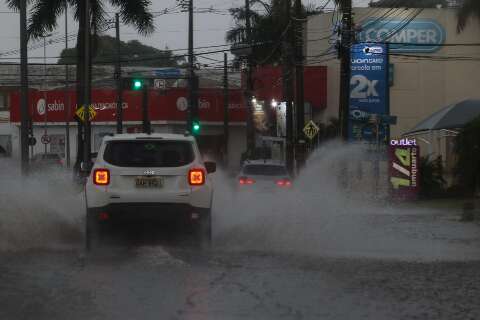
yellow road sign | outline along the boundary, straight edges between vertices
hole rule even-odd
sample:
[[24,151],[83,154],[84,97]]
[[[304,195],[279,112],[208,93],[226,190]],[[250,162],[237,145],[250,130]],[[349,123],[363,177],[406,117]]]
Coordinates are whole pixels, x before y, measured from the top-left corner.
[[303,131],[307,137],[311,140],[317,135],[320,129],[319,128],[313,121],[309,121],[304,128]]
[[[76,116],[83,122],[85,122],[87,111],[85,107],[83,106],[82,106],[75,112]],[[97,114],[93,106],[89,106],[88,110],[89,120],[91,121],[95,118]]]

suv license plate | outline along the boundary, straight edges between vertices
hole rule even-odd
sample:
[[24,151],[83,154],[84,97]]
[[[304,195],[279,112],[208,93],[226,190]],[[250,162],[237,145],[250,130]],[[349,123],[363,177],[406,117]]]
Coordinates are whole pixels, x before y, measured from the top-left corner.
[[139,177],[135,178],[135,186],[139,188],[161,188],[163,185],[163,179],[158,177]]

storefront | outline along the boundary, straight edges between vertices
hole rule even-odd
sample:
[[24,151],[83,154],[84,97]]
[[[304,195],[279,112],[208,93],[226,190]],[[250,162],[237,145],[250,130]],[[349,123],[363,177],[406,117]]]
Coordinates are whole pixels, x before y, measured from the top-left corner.
[[[45,152],[58,154],[65,156],[69,146],[71,159],[75,159],[77,146],[77,123],[75,119],[76,101],[76,93],[72,91],[53,90],[47,92],[31,91],[29,95],[29,109],[30,115],[33,120],[33,134],[37,142],[31,149],[30,154],[36,154]],[[224,160],[224,131],[223,122],[224,116],[223,93],[222,89],[201,89],[199,96],[201,131],[198,140],[203,152],[219,161]],[[148,108],[153,132],[166,133],[184,133],[187,113],[188,99],[187,89],[179,88],[162,93],[153,90],[149,91],[149,99]],[[116,91],[108,89],[102,90],[92,90],[92,98],[96,116],[92,123],[92,150],[97,151],[105,135],[115,133],[116,129]],[[228,163],[234,165],[239,163],[240,157],[245,148],[245,109],[241,90],[230,90],[229,117],[229,145]],[[132,133],[141,131],[142,117],[142,92],[126,91],[123,96],[123,104],[124,132]],[[13,92],[11,96],[11,122],[17,130],[12,130],[12,138],[18,141],[20,117],[19,108],[20,97],[18,92]],[[19,143],[13,143],[11,148],[14,157],[19,157]],[[67,141],[67,121],[69,125],[69,141]]]

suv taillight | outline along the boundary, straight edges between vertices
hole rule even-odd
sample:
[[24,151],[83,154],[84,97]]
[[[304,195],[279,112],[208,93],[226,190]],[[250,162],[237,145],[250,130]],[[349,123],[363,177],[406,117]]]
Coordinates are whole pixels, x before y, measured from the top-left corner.
[[93,173],[93,181],[95,185],[104,186],[109,185],[110,181],[110,171],[107,169],[95,169]]
[[205,179],[206,179],[205,175],[205,171],[202,169],[197,168],[195,169],[191,169],[188,174],[188,181],[191,186],[200,186],[205,184]]

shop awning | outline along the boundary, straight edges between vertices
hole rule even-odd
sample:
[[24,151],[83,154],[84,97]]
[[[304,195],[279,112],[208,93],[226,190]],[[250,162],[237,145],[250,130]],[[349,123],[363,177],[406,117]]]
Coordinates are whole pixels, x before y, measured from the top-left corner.
[[422,121],[411,130],[403,135],[409,135],[425,131],[452,129],[460,129],[476,118],[480,116],[480,100],[473,100],[469,99],[455,104],[450,105],[433,114]]

